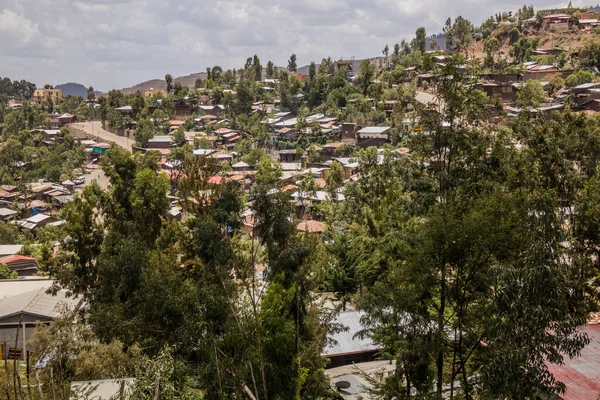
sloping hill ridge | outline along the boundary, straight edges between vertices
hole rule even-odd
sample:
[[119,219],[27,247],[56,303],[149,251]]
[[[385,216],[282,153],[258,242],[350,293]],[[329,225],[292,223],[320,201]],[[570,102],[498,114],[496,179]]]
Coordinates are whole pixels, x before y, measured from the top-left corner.
[[80,96],[87,100],[87,88],[83,85],[78,83],[71,82],[67,83],[54,86],[56,89],[60,89],[62,91],[62,95],[66,97],[67,96]]
[[[166,90],[166,83],[164,79],[153,79],[135,85],[131,87],[120,89],[123,94],[133,94],[139,91],[142,95],[146,90],[154,89],[155,90]],[[193,88],[197,79],[205,80],[207,76],[205,72],[200,73],[195,73],[185,76],[174,78],[174,82],[179,82],[183,86],[185,86]]]

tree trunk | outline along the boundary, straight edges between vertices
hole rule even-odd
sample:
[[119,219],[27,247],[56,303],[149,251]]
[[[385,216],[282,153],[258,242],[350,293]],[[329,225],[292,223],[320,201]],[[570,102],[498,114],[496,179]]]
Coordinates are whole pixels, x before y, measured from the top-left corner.
[[30,377],[30,355],[29,351],[27,351],[26,358],[26,382],[28,394],[28,399],[33,399],[33,395],[31,390]]
[[300,400],[300,394],[301,386],[300,388],[301,374],[301,366],[300,343],[300,301],[299,292],[300,288],[297,284],[296,291],[296,348],[298,360],[298,366],[297,364],[298,374],[298,381],[296,385],[296,399]]
[[[11,395],[10,386],[10,377],[7,356],[4,361],[5,370],[6,378],[6,385],[5,389],[6,397],[9,400],[10,400],[10,393]],[[3,351],[8,348],[6,346],[6,342],[5,340],[3,347]]]
[[21,400],[25,400],[22,384],[20,374],[18,374],[17,377],[17,379],[19,387],[19,391]]
[[445,263],[442,263],[440,286],[440,307],[438,313],[438,351],[436,363],[437,372],[436,393],[438,399],[442,399],[443,381],[444,351],[443,341],[444,335],[444,320],[446,296],[446,287],[445,283],[446,277],[446,267]]
[[[18,359],[14,359],[13,362],[13,375],[14,395],[15,399],[18,399],[17,386]],[[15,342],[15,352],[17,349],[18,343],[19,333],[21,326],[23,317],[22,313],[17,328]]]
[[251,376],[253,383],[254,391],[256,394],[257,397],[258,395],[258,390],[255,377],[254,370],[251,362],[249,361],[248,360],[248,364],[250,368]]
[[50,379],[51,391],[52,399],[55,400],[56,400],[56,395],[54,385],[53,368],[54,367],[50,367]]
[[410,375],[408,372],[407,364],[406,361],[403,361],[405,373],[404,373],[406,381],[406,394],[407,394],[406,398],[410,398],[411,396],[411,382]]
[[39,370],[36,370],[35,375],[35,377],[39,394],[40,400],[44,400],[43,388],[41,382],[39,378]]
[[157,378],[155,384],[155,389],[154,400],[159,400],[160,398],[160,378]]
[[[450,385],[450,400],[453,400],[454,396],[454,380],[456,373],[457,373],[455,369],[456,363],[456,348],[454,348],[453,354],[452,367],[452,371]],[[456,328],[454,331],[456,338]]]
[[253,314],[257,328],[257,340],[261,373],[261,376],[263,391],[264,400],[268,400],[267,385],[266,378],[264,357],[263,354],[261,326],[258,315],[256,293],[256,252],[255,235],[252,235],[251,244],[252,281],[252,291],[251,295],[253,311]]

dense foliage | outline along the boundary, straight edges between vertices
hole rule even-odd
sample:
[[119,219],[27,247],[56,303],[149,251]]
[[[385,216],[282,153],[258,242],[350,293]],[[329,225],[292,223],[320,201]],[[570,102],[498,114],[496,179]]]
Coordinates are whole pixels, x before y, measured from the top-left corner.
[[[446,20],[443,45],[454,53],[441,53],[438,41],[419,28],[412,39],[382,50],[387,66],[380,70],[368,59],[351,71],[347,62],[326,58],[309,66],[307,76],[298,75],[298,58],[292,53],[285,69],[268,62],[264,71],[259,56],[248,57],[243,69],[226,70],[214,65],[190,89],[166,74],[166,93],[125,95],[115,89],[93,103],[72,97],[58,103],[1,110],[0,184],[18,184],[43,179],[57,181],[71,177],[85,164],[84,150],[64,128],[52,144],[30,130],[47,126],[46,112],[76,112],[80,119],[101,119],[109,129],[122,130],[132,127],[137,147],[146,147],[155,135],[172,134],[173,145],[166,160],[173,165],[168,175],[160,170],[161,153],[154,151],[134,154],[113,145],[99,161],[110,184],[106,190],[95,184],[88,185],[60,213],[67,223],[59,230],[49,227],[26,235],[11,224],[0,223],[0,245],[26,241],[25,253],[35,253],[47,274],[55,278],[55,287],[87,300],[85,310],[67,311],[48,326],[39,326],[30,344],[43,383],[67,399],[71,380],[136,377],[127,395],[135,400],[152,397],[158,390],[164,399],[335,399],[337,395],[326,375],[327,359],[320,357],[329,333],[341,328],[331,323],[336,311],[357,308],[363,312],[361,336],[369,336],[381,349],[378,358],[395,361],[393,373],[373,380],[374,395],[384,399],[506,399],[551,398],[564,393],[565,386],[551,375],[549,366],[578,355],[590,339],[580,330],[591,313],[598,310],[600,177],[600,118],[571,111],[572,97],[563,111],[545,119],[538,110],[548,97],[595,79],[587,68],[598,66],[598,44],[585,44],[579,62],[566,56],[534,55],[541,38],[529,34],[535,11],[526,5],[516,13],[499,13],[476,28],[464,17]],[[272,156],[273,146],[290,149],[310,164],[320,164],[317,147],[333,140],[310,115],[319,113],[363,126],[391,126],[391,144],[359,150],[345,143],[335,150],[334,157],[350,157],[358,165],[350,180],[340,160],[332,161],[318,184],[310,172],[294,181],[295,189],[311,198],[322,188],[327,201],[296,201],[278,184],[284,169]],[[545,86],[535,78],[518,85],[515,114],[508,117],[497,100],[477,89],[487,73],[520,71],[522,62],[556,63],[559,69],[582,66],[564,79],[556,77]],[[231,148],[253,170],[252,185],[241,187],[224,179],[233,166],[191,153],[212,146],[207,138],[225,126],[245,132]],[[225,123],[201,126],[206,131],[191,140],[185,135],[199,126],[189,116],[177,130],[170,127],[178,106],[222,105]],[[276,103],[280,109],[296,113],[298,141],[277,140],[255,105]],[[298,232],[298,213],[314,215],[327,226],[323,235]],[[9,96],[28,99],[21,84],[2,84]],[[473,42],[483,40],[484,61],[470,60]],[[326,308],[316,299],[318,291],[332,293],[335,310]],[[416,101],[416,85],[436,95],[429,102]],[[168,213],[174,204],[181,206],[181,220]],[[513,65],[499,51],[508,42]],[[0,278],[15,276],[0,264]],[[49,243],[60,242],[60,250],[51,255]]]

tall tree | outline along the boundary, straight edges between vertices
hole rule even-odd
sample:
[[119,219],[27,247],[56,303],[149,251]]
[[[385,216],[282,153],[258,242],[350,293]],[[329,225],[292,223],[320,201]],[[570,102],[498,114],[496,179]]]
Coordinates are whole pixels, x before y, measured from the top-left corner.
[[257,55],[255,54],[253,58],[253,63],[252,65],[255,73],[254,80],[257,81],[261,81],[262,79],[262,66],[259,59]]
[[492,36],[485,40],[484,45],[484,49],[486,53],[486,57],[485,61],[486,65],[493,68],[494,64],[495,56],[499,49],[500,49],[500,45],[499,40]]
[[460,51],[463,51],[467,52],[469,47],[473,41],[473,26],[471,22],[461,16],[460,16],[455,19],[454,24],[452,28],[452,34],[455,41],[456,48]]
[[516,105],[522,108],[528,109],[530,110],[534,108],[539,107],[544,98],[544,90],[542,85],[540,81],[534,80],[529,80],[524,83],[517,94],[517,98]]
[[90,85],[87,89],[87,93],[86,97],[89,102],[93,102],[95,99],[95,95],[94,88],[91,86]]
[[382,51],[382,53],[386,58],[389,54],[389,45],[388,47],[387,43]]
[[136,145],[143,148],[147,147],[149,140],[153,138],[156,134],[157,130],[155,125],[150,119],[146,118],[141,118],[136,125],[136,128],[134,132],[134,136],[136,141]]
[[[343,219],[353,252],[331,251],[349,265],[358,264],[357,276],[364,293],[358,304],[365,310],[365,332],[384,347],[385,354],[396,359],[396,373],[386,379],[380,393],[389,398],[410,398],[416,395],[441,397],[446,388],[448,398],[528,398],[561,394],[564,388],[549,372],[548,363],[561,363],[564,357],[577,353],[589,340],[579,330],[595,301],[586,295],[595,268],[589,254],[573,240],[560,205],[572,204],[583,179],[581,165],[593,165],[595,161],[579,159],[577,152],[567,151],[569,160],[561,164],[562,152],[592,133],[581,125],[581,119],[568,115],[547,123],[530,124],[527,114],[520,115],[510,129],[491,130],[480,122],[487,119],[486,96],[471,85],[475,82],[470,71],[460,71],[461,56],[456,55],[447,62],[441,73],[454,79],[441,79],[435,90],[439,100],[421,110],[421,128],[429,134],[409,134],[406,143],[413,151],[410,160],[387,153],[380,160],[374,148],[360,153],[358,169],[362,179],[346,185]],[[584,199],[582,222],[591,210]],[[512,141],[519,141],[528,152],[517,151]],[[574,131],[570,139],[561,132]]]
[[274,75],[274,66],[273,62],[269,60],[267,63],[266,68],[266,73],[268,77],[272,78]]
[[166,88],[167,94],[170,94],[172,92],[173,88],[173,78],[170,73],[165,75]]
[[440,47],[438,42],[436,38],[432,38],[430,41],[430,50],[434,51],[439,50],[440,50]]
[[446,21],[444,28],[443,26],[443,31],[445,38],[445,49],[448,50],[452,50],[454,47],[455,42],[454,41],[454,35],[452,21],[450,17],[448,17]]
[[413,45],[414,50],[418,50],[422,53],[424,53],[426,49],[426,32],[424,27],[421,27],[416,30],[416,32],[414,46]]
[[296,72],[297,66],[297,62],[296,55],[294,54],[292,54],[289,59],[288,62],[288,68],[287,66],[288,71],[292,72]]
[[360,67],[358,75],[358,83],[361,88],[364,95],[366,95],[369,87],[371,85],[372,81],[375,77],[375,68],[371,63],[369,59],[367,59],[362,61]]
[[316,66],[315,62],[311,62],[309,66],[309,77],[311,81],[313,81],[316,75]]
[[210,75],[212,80],[218,80],[221,76],[223,72],[223,71],[222,67],[218,66],[213,66],[211,70],[211,74]]

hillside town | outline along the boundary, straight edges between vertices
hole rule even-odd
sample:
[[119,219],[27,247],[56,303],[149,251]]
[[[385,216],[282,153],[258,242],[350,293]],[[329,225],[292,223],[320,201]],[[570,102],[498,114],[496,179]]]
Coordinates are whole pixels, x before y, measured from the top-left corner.
[[282,67],[253,55],[238,70],[212,66],[188,79],[168,74],[151,88],[99,92],[88,86],[84,95],[69,95],[49,84],[41,88],[25,80],[0,79],[0,366],[0,397],[8,399],[535,399],[596,400],[600,395],[600,8],[567,7],[535,10],[532,6],[491,16],[479,26],[460,16],[449,18],[439,34],[429,36],[419,27],[412,39],[382,46],[381,56],[359,60],[325,58],[301,68],[294,53]]

